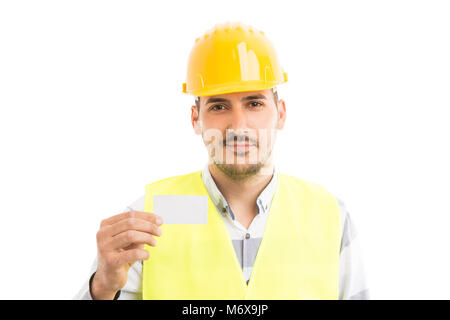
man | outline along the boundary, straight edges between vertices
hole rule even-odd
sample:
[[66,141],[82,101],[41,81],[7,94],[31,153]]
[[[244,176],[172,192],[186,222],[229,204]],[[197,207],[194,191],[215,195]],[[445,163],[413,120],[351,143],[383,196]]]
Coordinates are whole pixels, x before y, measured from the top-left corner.
[[[183,86],[183,91],[196,97],[195,104],[191,108],[191,120],[195,133],[201,135],[208,150],[209,160],[203,170],[166,179],[147,185],[145,195],[129,206],[125,212],[103,220],[97,234],[98,256],[93,265],[90,277],[78,294],[78,299],[367,299],[368,295],[355,231],[343,202],[332,195],[319,185],[277,172],[272,152],[277,130],[283,129],[286,118],[286,104],[278,97],[276,86],[287,81],[286,73],[281,69],[273,46],[262,32],[239,23],[218,25],[196,41],[189,58],[187,81]],[[155,195],[204,195],[207,200],[207,224],[200,225],[165,224],[153,209]]]

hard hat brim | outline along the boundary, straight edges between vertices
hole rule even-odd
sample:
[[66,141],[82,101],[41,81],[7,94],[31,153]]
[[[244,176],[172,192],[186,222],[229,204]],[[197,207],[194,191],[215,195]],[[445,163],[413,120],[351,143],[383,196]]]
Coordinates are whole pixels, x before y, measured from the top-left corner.
[[211,86],[211,85],[206,88],[195,89],[189,90],[185,84],[183,84],[183,92],[191,95],[198,96],[207,96],[223,94],[228,93],[238,92],[253,91],[267,90],[271,88],[286,82],[288,77],[284,73],[284,82],[276,81],[271,82],[261,81],[249,81],[241,82],[243,81],[233,83],[223,84],[215,86]]

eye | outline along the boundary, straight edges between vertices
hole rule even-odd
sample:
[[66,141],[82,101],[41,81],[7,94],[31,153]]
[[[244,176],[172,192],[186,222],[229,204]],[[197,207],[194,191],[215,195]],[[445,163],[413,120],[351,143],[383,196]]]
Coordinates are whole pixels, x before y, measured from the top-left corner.
[[250,102],[250,105],[255,108],[262,106],[263,104],[259,102],[253,101],[254,102]]
[[[217,105],[213,105],[209,110],[216,111],[214,110],[220,111],[218,110],[222,110],[226,107],[224,105],[218,104]],[[223,107],[223,109],[221,108],[219,107]]]

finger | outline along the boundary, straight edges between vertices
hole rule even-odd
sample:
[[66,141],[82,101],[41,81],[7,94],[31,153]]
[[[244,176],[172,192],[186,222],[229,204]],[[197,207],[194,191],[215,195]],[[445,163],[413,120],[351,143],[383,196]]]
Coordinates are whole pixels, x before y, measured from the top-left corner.
[[106,225],[111,225],[121,220],[128,218],[138,218],[150,221],[160,226],[163,222],[161,217],[153,213],[144,212],[131,210],[131,211],[124,212],[108,218],[101,221],[101,227],[108,226]]
[[104,232],[104,236],[114,236],[128,230],[134,230],[149,233],[159,237],[162,232],[160,228],[155,224],[147,220],[142,219],[138,218],[126,218],[119,221],[114,224],[107,226]]
[[154,247],[157,243],[153,236],[148,233],[132,230],[127,230],[111,238],[106,245],[107,248],[115,250],[118,249],[122,249],[132,244],[147,244]]
[[128,263],[133,263],[138,260],[147,260],[149,257],[149,253],[147,250],[141,249],[130,249],[132,250],[127,250],[122,252],[118,254],[117,260],[119,265],[124,265]]
[[145,247],[145,245],[143,244],[132,244],[128,246],[123,248],[122,250],[140,249],[144,249]]

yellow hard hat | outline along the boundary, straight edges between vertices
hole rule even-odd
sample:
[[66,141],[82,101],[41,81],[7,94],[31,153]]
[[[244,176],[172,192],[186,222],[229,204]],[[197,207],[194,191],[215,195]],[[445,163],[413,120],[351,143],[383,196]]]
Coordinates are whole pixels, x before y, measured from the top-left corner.
[[189,57],[186,83],[183,83],[183,92],[196,96],[204,96],[235,92],[265,90],[280,84],[287,82],[287,75],[280,66],[275,50],[273,45],[263,32],[241,23],[229,23],[218,24],[212,29],[208,31],[201,37],[196,39]]

